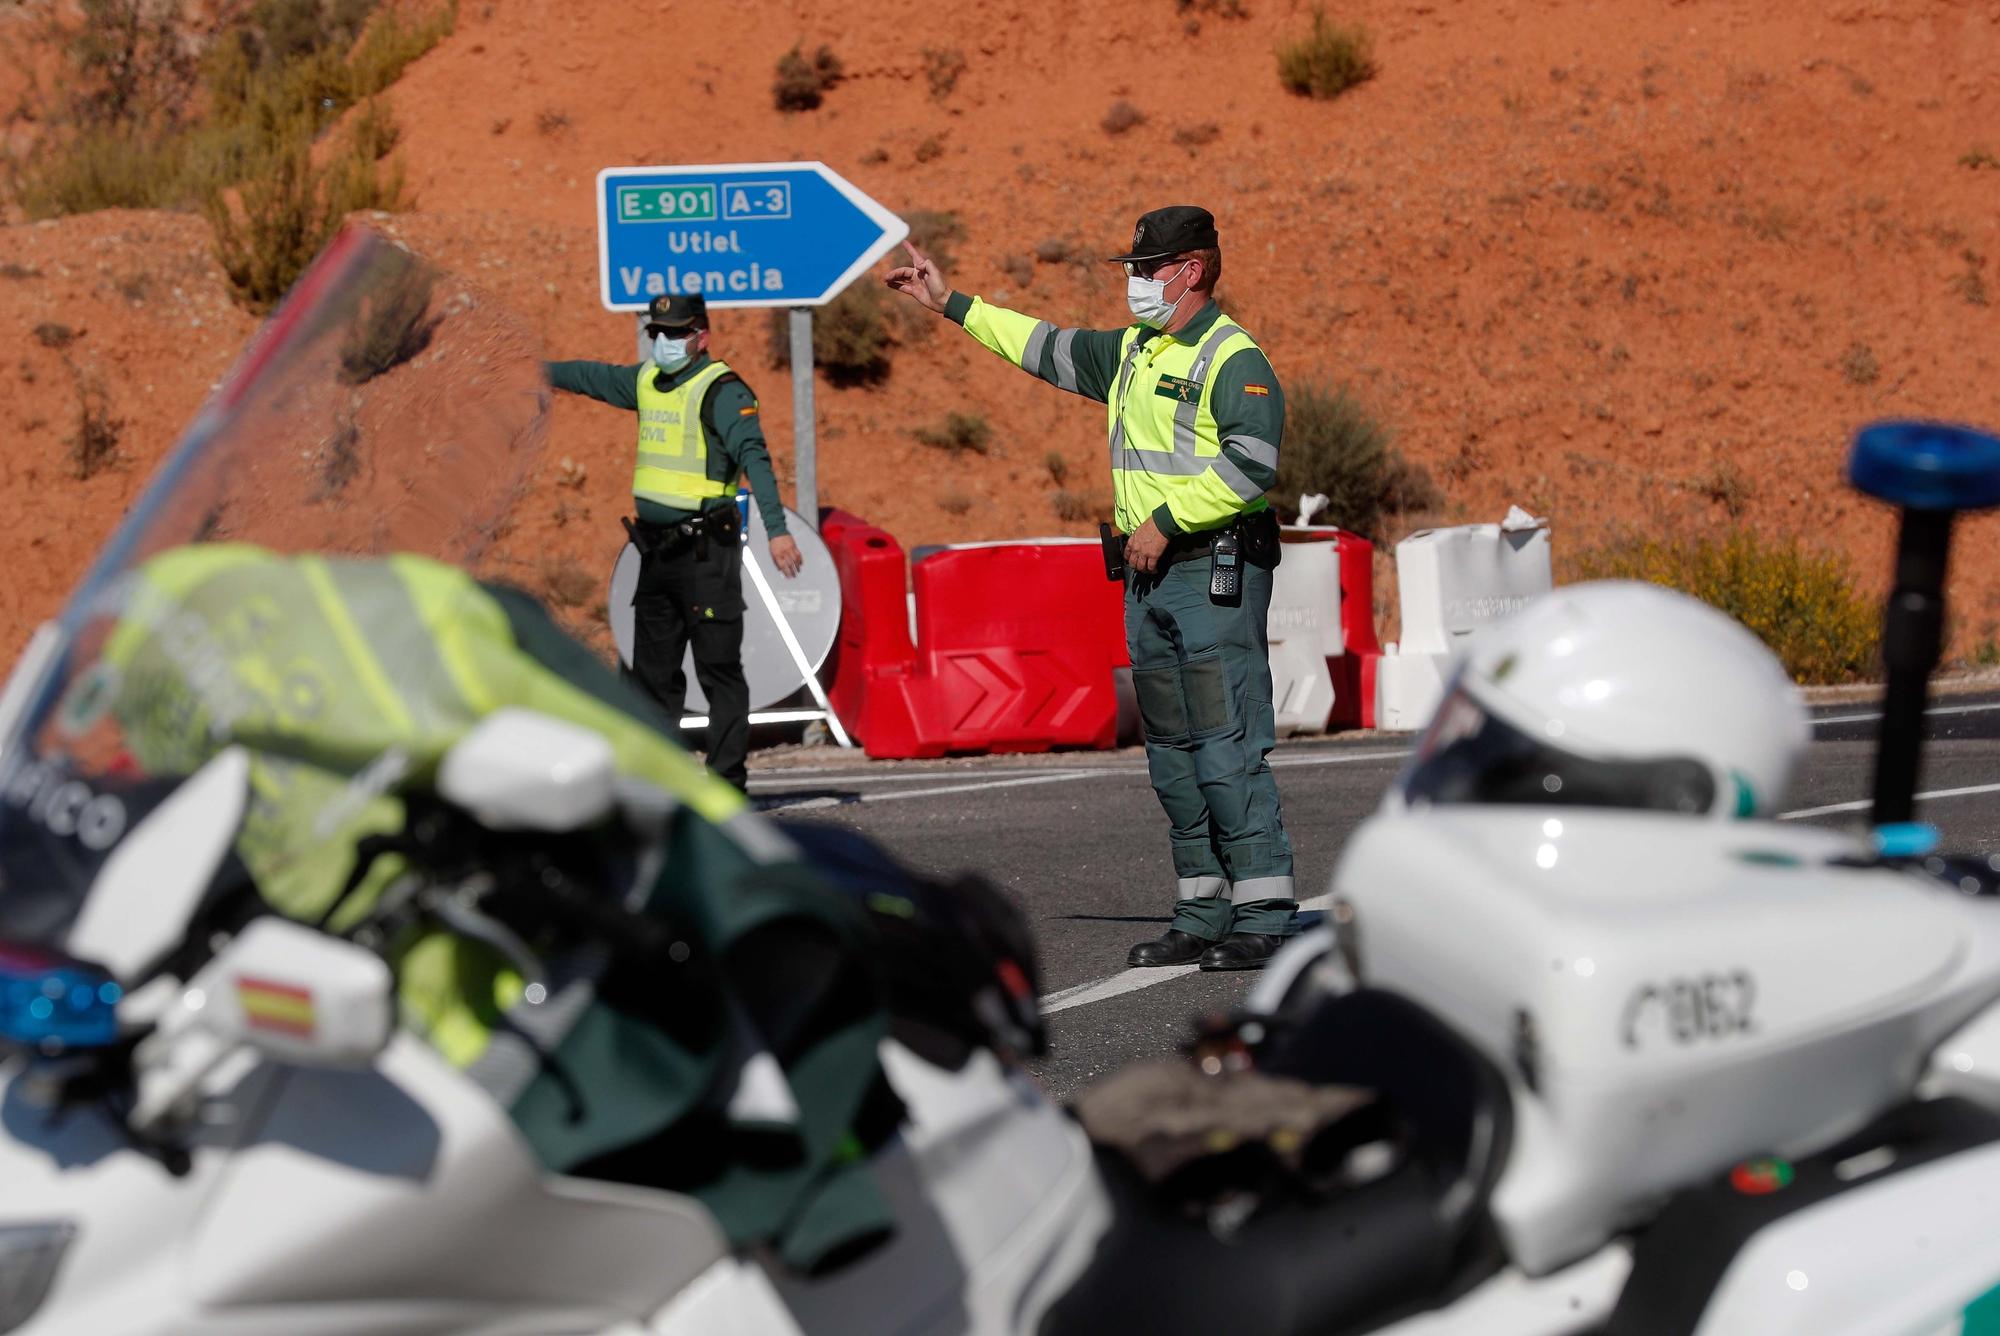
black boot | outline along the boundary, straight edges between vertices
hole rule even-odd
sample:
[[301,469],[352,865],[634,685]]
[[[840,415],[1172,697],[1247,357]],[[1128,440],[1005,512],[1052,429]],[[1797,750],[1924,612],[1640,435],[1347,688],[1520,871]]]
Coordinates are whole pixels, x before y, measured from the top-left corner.
[[1202,958],[1204,952],[1216,945],[1209,940],[1170,927],[1160,938],[1135,945],[1128,954],[1128,965],[1138,967],[1173,966],[1193,963]]
[[1204,971],[1261,969],[1287,940],[1284,936],[1239,932],[1209,946],[1199,958],[1199,966]]

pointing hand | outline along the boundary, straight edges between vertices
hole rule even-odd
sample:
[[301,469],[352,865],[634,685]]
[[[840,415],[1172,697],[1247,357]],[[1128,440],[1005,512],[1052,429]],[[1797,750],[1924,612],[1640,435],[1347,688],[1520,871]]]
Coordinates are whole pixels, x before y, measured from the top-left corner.
[[895,267],[884,277],[885,285],[911,298],[932,311],[942,313],[952,290],[935,263],[905,239],[903,244],[910,258],[911,264]]

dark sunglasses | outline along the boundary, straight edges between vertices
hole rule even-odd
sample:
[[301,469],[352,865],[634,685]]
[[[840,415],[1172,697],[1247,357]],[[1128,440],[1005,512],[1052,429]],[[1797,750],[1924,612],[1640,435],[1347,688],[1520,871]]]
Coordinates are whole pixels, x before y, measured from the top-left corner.
[[1122,262],[1126,275],[1151,279],[1163,269],[1182,261],[1182,257],[1177,254],[1153,258]]
[[662,336],[676,340],[691,336],[701,327],[695,326],[689,326],[675,329],[655,324],[649,324],[645,330],[646,337],[651,338]]

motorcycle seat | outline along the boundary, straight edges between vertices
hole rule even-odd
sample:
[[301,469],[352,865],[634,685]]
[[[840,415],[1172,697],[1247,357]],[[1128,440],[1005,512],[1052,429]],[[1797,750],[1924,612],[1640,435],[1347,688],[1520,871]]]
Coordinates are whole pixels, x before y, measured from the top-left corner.
[[1427,1011],[1392,992],[1362,990],[1329,999],[1297,1025],[1273,1037],[1257,1060],[1261,1070],[1315,1082],[1371,1089],[1408,1131],[1406,1153],[1391,1172],[1326,1200],[1295,1198],[1268,1202],[1226,1237],[1163,1202],[1122,1157],[1099,1151],[1099,1165],[1114,1205],[1114,1220],[1084,1276],[1051,1310],[1042,1327],[1044,1336],[1120,1330],[1261,1336],[1366,1331],[1395,1316],[1440,1304],[1493,1271],[1500,1262],[1484,1209],[1505,1158],[1512,1119],[1505,1079],[1485,1057]]

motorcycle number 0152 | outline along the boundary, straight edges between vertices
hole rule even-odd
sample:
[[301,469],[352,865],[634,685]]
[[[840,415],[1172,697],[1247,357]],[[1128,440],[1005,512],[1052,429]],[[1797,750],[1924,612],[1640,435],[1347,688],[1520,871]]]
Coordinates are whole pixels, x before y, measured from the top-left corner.
[[1646,1039],[1662,1036],[1682,1045],[1746,1034],[1754,1030],[1753,1008],[1757,993],[1755,981],[1746,970],[1734,970],[1643,984],[1632,993],[1623,1010],[1621,1036],[1625,1048],[1638,1049]]

